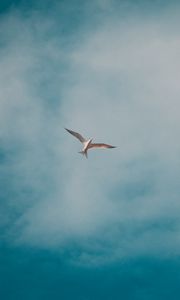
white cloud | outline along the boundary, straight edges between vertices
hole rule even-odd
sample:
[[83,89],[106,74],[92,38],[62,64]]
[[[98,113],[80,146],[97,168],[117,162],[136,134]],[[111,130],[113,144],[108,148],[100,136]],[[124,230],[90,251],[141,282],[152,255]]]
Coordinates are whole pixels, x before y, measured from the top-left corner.
[[[180,89],[178,80],[180,67],[179,59],[180,45],[178,34],[173,26],[173,20],[167,32],[166,18],[172,19],[173,15],[165,15],[156,20],[149,19],[141,21],[136,20],[124,22],[116,19],[103,23],[97,28],[88,31],[86,36],[82,39],[70,50],[61,43],[57,32],[52,38],[49,33],[54,30],[54,23],[42,19],[40,24],[34,16],[27,21],[20,15],[4,21],[5,34],[13,27],[13,35],[6,41],[6,45],[1,51],[0,94],[1,129],[0,136],[7,148],[14,147],[14,142],[19,145],[13,157],[13,164],[5,166],[13,171],[15,184],[18,196],[10,201],[23,208],[20,216],[11,230],[11,234],[16,232],[14,242],[40,247],[60,249],[70,249],[74,244],[79,251],[78,255],[72,251],[72,260],[82,263],[96,264],[137,255],[177,254],[180,244],[176,237],[179,233],[179,185],[178,187],[180,142],[178,136],[180,127],[179,114],[179,97]],[[117,145],[119,147],[111,151],[90,151],[89,160],[85,160],[77,153],[82,146],[64,131],[63,126],[78,130],[89,137]],[[53,109],[51,97],[62,99]],[[63,59],[68,65],[68,74],[62,66]],[[21,32],[22,25],[25,21],[25,30]],[[31,192],[27,194],[28,187]],[[32,19],[34,26],[32,30]]]

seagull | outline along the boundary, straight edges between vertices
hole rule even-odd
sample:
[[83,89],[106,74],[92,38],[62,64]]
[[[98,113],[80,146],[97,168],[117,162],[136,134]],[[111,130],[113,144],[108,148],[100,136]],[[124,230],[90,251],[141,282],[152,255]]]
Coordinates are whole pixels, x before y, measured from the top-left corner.
[[78,139],[83,145],[83,149],[78,153],[82,153],[81,154],[86,156],[87,159],[88,157],[88,153],[87,153],[89,149],[96,148],[116,148],[116,146],[108,145],[110,144],[100,143],[92,143],[92,140],[94,139],[85,139],[82,135],[78,133],[73,131],[66,128],[63,128]]

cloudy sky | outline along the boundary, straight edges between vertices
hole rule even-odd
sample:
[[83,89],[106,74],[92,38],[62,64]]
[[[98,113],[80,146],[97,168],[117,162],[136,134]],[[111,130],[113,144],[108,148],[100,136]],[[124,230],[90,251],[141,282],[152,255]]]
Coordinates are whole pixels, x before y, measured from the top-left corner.
[[[180,188],[179,184],[180,172],[180,100],[180,41],[179,37],[180,17],[180,6],[177,1],[106,0],[78,1],[15,1],[7,0],[0,3],[0,263],[0,298],[9,300],[70,299],[80,300],[113,299],[154,300],[179,299],[180,258]],[[116,145],[117,149],[89,151],[88,161],[77,153],[82,145],[65,131],[64,127],[78,131],[88,138]]]

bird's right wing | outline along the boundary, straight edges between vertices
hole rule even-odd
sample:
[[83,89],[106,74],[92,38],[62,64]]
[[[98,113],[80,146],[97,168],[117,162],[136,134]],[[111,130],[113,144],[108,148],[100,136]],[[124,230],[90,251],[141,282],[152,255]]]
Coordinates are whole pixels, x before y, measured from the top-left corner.
[[83,136],[78,133],[73,131],[66,128],[64,129],[66,130],[71,134],[77,138],[81,143],[84,143],[86,140]]
[[116,148],[116,146],[108,145],[110,144],[100,143],[92,143],[88,146],[89,150],[91,148]]

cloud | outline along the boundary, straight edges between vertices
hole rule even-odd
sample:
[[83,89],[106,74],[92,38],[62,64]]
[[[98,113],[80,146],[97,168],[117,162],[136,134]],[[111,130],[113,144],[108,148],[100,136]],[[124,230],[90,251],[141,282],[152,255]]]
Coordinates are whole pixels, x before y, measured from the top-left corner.
[[[6,239],[11,243],[70,252],[70,258],[72,262],[95,265],[140,255],[176,255],[180,246],[177,237],[179,233],[179,168],[178,164],[180,144],[178,136],[180,127],[179,114],[179,84],[178,80],[180,44],[176,28],[177,20],[173,18],[173,14],[167,12],[154,19],[150,16],[145,19],[131,19],[129,15],[121,19],[103,16],[100,23],[86,29],[86,34],[78,28],[76,43],[70,34],[68,38],[56,29],[59,21],[45,18],[34,12],[27,18],[18,12],[11,12],[1,21],[3,29],[1,33],[4,42],[1,48],[0,96],[1,128],[0,134],[2,151],[6,157],[2,159],[1,178],[9,178],[9,184],[3,187],[5,201],[2,202],[2,210],[8,216],[2,219],[2,226],[6,227]],[[96,140],[114,144],[119,147],[111,151],[90,151],[88,160],[84,160],[78,153],[81,145],[63,130],[64,125]],[[108,0],[105,7],[112,5]]]

